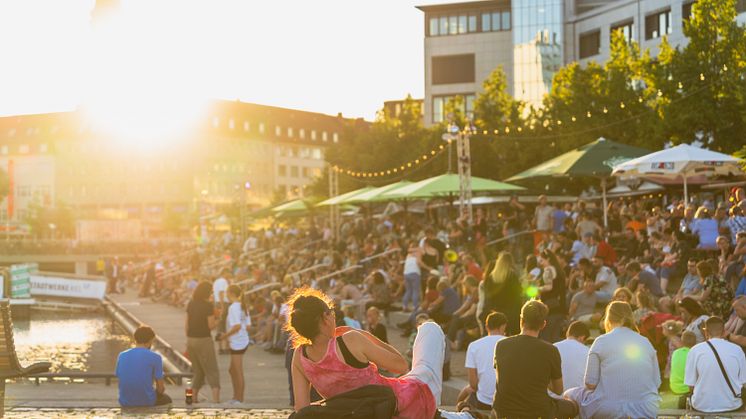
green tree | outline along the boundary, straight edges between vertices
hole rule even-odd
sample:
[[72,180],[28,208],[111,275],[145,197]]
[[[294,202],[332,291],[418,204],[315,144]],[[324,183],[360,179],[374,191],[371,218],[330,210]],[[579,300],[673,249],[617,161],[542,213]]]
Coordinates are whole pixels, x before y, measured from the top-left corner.
[[730,153],[743,146],[743,134],[746,130],[746,79],[742,76],[746,70],[746,29],[735,21],[736,13],[735,0],[699,0],[693,5],[691,18],[684,23],[684,33],[689,39],[688,44],[681,50],[662,49],[661,63],[662,69],[658,74],[657,82],[663,94],[668,100],[660,105],[659,109],[665,128],[665,136],[675,143],[687,143],[698,140],[710,148]]

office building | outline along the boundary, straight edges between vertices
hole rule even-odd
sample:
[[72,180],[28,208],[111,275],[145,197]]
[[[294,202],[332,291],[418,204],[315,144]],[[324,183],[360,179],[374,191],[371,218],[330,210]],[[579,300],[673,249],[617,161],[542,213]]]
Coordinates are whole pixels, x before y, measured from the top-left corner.
[[[424,46],[425,74],[424,121],[428,126],[447,120],[444,109],[446,102],[455,96],[463,97],[463,111],[470,116],[476,96],[482,91],[482,83],[500,65],[506,73],[508,93],[532,106],[540,107],[544,96],[550,91],[553,75],[565,64],[576,61],[583,63],[590,61],[604,62],[608,58],[611,33],[619,29],[628,39],[637,41],[643,49],[649,49],[654,56],[661,39],[665,34],[673,46],[685,45],[686,38],[683,34],[683,21],[690,17],[693,0],[488,0],[484,1],[418,6],[424,13],[425,35]],[[737,0],[738,22],[746,23],[746,0]]]
[[305,196],[307,186],[320,176],[325,167],[325,149],[341,142],[345,125],[354,124],[367,125],[364,121],[303,111],[231,101],[217,101],[212,103],[197,128],[167,146],[144,150],[128,142],[112,141],[80,112],[0,117],[0,167],[12,177],[12,194],[0,203],[0,224],[23,225],[32,202],[47,206],[63,203],[72,207],[80,219],[139,219],[152,234],[157,234],[166,213],[217,212],[223,207],[243,202],[250,208],[266,206],[277,193],[288,198]]

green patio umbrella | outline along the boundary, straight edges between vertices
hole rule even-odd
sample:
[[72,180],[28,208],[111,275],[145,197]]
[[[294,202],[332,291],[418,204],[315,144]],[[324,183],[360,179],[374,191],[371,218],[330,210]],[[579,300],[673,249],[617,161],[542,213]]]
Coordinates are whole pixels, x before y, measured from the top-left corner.
[[315,203],[319,200],[315,198],[303,198],[286,202],[272,208],[271,211],[275,216],[297,216],[304,215],[313,210]]
[[346,200],[345,203],[366,203],[384,201],[395,199],[385,195],[387,193],[412,184],[410,181],[403,180],[398,182],[376,188],[354,196]]
[[[460,193],[460,187],[459,176],[456,174],[445,174],[430,178],[384,193],[384,197],[391,199],[401,199],[416,198],[420,199],[441,197]],[[518,186],[483,178],[471,176],[472,192],[513,192],[525,190],[525,188]]]
[[564,178],[568,179],[582,177],[591,177],[601,179],[602,194],[604,210],[604,226],[608,224],[606,204],[606,183],[611,174],[614,167],[626,161],[649,154],[649,150],[618,143],[602,137],[590,143],[556,157],[534,167],[506,179],[509,183],[552,178]]
[[356,196],[363,193],[376,189],[375,187],[371,186],[367,186],[365,187],[332,197],[315,205],[318,206],[326,206],[339,205],[343,203],[347,200]]

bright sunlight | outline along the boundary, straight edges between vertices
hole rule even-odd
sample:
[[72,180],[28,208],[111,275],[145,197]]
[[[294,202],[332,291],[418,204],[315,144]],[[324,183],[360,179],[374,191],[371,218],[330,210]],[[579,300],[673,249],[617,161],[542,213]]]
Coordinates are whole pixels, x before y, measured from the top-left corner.
[[102,12],[97,9],[92,26],[91,47],[92,52],[88,88],[84,95],[82,107],[93,127],[129,147],[144,149],[162,148],[173,144],[203,121],[207,97],[202,80],[211,65],[211,57],[205,53],[207,45],[202,33],[216,28],[203,26],[212,22],[205,17],[204,3],[167,1],[155,2],[128,1]]

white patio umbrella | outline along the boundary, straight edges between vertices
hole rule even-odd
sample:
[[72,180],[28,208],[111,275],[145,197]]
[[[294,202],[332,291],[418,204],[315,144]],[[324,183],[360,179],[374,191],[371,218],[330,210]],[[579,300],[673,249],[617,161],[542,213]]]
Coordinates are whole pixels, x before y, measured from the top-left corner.
[[714,176],[731,176],[744,174],[739,159],[732,156],[685,144],[677,146],[649,154],[617,165],[612,172],[612,176],[625,177],[636,177],[650,180],[657,183],[677,184],[682,183],[684,188],[684,200],[688,203],[688,185],[694,183],[701,183]]

